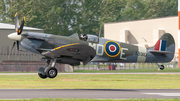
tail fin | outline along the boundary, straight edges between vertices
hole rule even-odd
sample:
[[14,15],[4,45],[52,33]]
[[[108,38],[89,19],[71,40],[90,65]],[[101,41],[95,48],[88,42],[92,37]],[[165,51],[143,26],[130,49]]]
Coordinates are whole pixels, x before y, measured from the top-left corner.
[[166,46],[167,42],[168,41],[159,39],[156,43],[154,47],[154,50],[159,51],[166,51]]
[[153,50],[149,50],[149,52],[155,53],[168,54],[174,54],[175,50],[175,43],[174,39],[172,35],[168,33],[164,33],[166,34],[163,34],[159,40],[158,40],[153,48]]

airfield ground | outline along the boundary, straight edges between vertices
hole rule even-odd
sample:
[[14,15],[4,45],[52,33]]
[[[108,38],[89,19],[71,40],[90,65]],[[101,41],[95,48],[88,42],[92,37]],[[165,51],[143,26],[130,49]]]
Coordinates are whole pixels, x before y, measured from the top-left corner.
[[[64,75],[59,74],[56,78],[52,79],[41,79],[36,75],[1,75],[0,78],[0,89],[180,89],[180,85],[179,87],[180,81],[180,75],[178,74],[127,74],[82,74],[84,75],[74,74],[69,75],[67,74],[62,74]],[[166,69],[163,71],[158,71],[158,69],[150,69],[140,70],[136,69],[134,70],[114,71],[94,71],[80,70],[74,71],[77,73],[86,72],[86,73],[90,72],[90,73],[94,72],[99,73],[105,72],[106,73],[108,72],[111,73],[115,72],[122,73],[144,72],[161,73],[175,72],[179,73],[180,69],[176,68],[177,69]],[[49,101],[49,100],[56,101],[62,100],[65,101],[82,101],[86,100],[91,101],[100,101],[98,100],[105,101],[114,101],[112,100],[122,101],[119,99],[25,99],[21,101]],[[157,99],[128,99],[124,101],[157,101]],[[165,101],[163,100],[170,101],[180,101],[180,99],[158,99],[158,101]],[[2,100],[5,101],[7,100]]]
[[66,74],[62,74],[64,75],[59,74],[56,78],[52,79],[46,78],[48,79],[41,79],[36,75],[1,75],[0,78],[0,89],[180,89],[180,85],[179,87],[180,81],[180,75],[174,74],[125,74],[82,74],[84,75],[76,74],[70,74],[72,75]]
[[[86,98],[80,99],[76,98],[78,99],[63,98],[54,99],[46,98],[41,98],[39,99],[19,99],[16,101],[180,101],[180,99],[88,99]],[[0,100],[3,101],[12,101],[10,100]]]

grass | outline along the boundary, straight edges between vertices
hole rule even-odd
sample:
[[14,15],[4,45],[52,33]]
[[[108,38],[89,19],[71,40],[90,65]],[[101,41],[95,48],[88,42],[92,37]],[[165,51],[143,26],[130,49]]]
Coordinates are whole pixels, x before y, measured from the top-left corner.
[[40,78],[36,75],[1,75],[0,78],[0,89],[180,89],[180,85],[179,87],[180,82],[179,75],[161,74],[147,75],[141,74],[135,75],[137,74],[100,74],[102,75],[96,74],[85,74],[81,75],[77,74],[67,75],[69,74],[65,74],[61,75],[58,75],[56,78],[52,79],[46,78],[48,79],[42,79]]
[[180,72],[180,68],[166,68],[163,70],[158,70],[158,68],[156,69],[130,69],[116,70],[74,70],[74,73],[130,73],[145,72],[161,72],[159,73],[168,72]]
[[[38,99],[20,99],[22,100],[18,99],[18,101],[180,101],[180,99],[91,99],[85,98],[81,99],[75,98],[77,99],[67,98],[59,98],[55,99],[45,98],[42,98]],[[0,100],[3,101],[10,101],[8,100]]]

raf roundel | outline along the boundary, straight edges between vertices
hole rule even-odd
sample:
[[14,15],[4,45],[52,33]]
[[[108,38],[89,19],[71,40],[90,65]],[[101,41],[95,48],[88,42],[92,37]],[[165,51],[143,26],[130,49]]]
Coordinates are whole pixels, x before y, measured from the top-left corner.
[[109,45],[109,48],[110,52],[115,52],[116,50],[116,46],[114,45]]
[[110,57],[115,57],[120,54],[121,48],[119,44],[117,42],[113,41],[107,41],[104,46],[105,53]]

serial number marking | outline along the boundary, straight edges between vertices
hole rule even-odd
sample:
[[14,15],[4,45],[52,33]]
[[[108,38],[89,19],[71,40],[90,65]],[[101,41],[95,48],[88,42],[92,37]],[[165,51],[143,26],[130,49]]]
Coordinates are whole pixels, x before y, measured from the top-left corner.
[[136,55],[141,56],[142,56],[146,57],[147,55],[147,53],[141,52],[136,52]]

